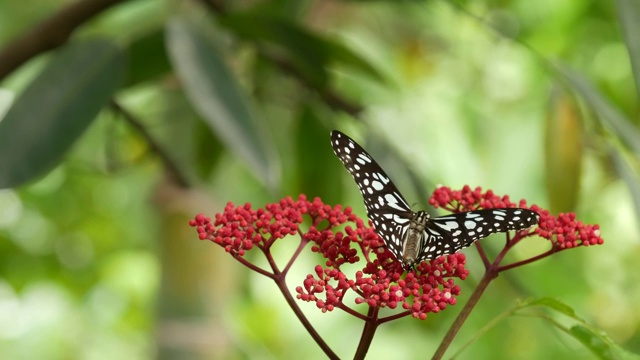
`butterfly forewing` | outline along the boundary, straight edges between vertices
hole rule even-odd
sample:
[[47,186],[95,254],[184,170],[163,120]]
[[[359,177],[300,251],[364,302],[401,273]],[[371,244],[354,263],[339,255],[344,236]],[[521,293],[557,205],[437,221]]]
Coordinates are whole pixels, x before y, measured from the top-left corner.
[[331,134],[331,142],[334,152],[353,177],[363,197],[368,216],[378,234],[383,240],[388,248],[398,259],[402,259],[402,234],[413,215],[411,208],[384,171],[363,148],[345,134],[334,130]]

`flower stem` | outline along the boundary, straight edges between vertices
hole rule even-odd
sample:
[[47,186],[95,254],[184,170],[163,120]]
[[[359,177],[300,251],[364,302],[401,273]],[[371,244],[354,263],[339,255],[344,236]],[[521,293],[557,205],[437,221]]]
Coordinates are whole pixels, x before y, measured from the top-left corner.
[[365,324],[354,359],[355,360],[360,360],[364,359],[367,353],[372,341],[376,330],[379,323],[377,320],[379,309],[379,307],[370,307],[367,316],[367,321],[365,321]]
[[432,359],[441,359],[454,339],[460,329],[477,303],[489,284],[498,274],[498,265],[501,258],[500,256],[490,267],[488,267],[483,277],[460,313],[449,329],[443,340],[433,356]]
[[307,331],[327,356],[330,359],[335,360],[339,360],[339,358],[331,349],[314,328],[298,306],[293,297],[286,284],[285,277],[287,274],[280,272],[274,274],[273,279],[289,305],[299,320]]
[[534,257],[521,261],[500,267],[499,270],[500,272],[508,270],[512,268],[522,266],[552,255],[555,251],[553,248],[549,250]]

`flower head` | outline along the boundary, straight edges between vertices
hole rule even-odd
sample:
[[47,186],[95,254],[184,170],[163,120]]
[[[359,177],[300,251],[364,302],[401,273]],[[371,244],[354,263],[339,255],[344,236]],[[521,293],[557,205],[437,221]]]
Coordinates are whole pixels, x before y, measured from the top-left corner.
[[[455,303],[461,289],[454,283],[453,278],[465,279],[469,271],[464,268],[466,257],[462,254],[455,254],[420,264],[403,279],[402,264],[385,248],[384,244],[372,228],[354,215],[349,207],[325,205],[317,198],[310,202],[302,195],[295,201],[288,197],[275,204],[268,204],[264,208],[254,209],[248,204],[236,206],[229,202],[221,214],[217,214],[213,220],[199,213],[189,224],[196,228],[200,239],[209,240],[221,246],[237,258],[242,258],[247,251],[257,247],[267,254],[275,241],[290,235],[299,235],[303,245],[312,242],[311,250],[322,255],[325,259],[324,265],[316,265],[313,273],[308,275],[296,289],[298,299],[313,302],[323,311],[331,311],[337,307],[344,307],[343,299],[349,290],[356,294],[355,303],[376,307],[402,308],[416,318],[425,319],[427,314],[438,312]],[[365,260],[361,269],[352,273],[343,271],[345,265],[358,263],[362,256]],[[308,230],[301,231],[305,216],[310,218]],[[280,271],[273,266],[274,273]]]

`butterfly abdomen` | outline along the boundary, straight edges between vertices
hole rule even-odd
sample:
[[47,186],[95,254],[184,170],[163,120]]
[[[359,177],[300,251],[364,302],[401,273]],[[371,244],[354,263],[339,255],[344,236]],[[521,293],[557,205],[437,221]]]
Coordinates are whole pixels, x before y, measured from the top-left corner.
[[419,257],[421,251],[425,246],[424,241],[426,241],[424,234],[425,227],[430,218],[428,214],[424,211],[420,211],[415,214],[411,220],[407,231],[403,240],[403,256],[401,260],[404,268],[411,269],[415,266]]

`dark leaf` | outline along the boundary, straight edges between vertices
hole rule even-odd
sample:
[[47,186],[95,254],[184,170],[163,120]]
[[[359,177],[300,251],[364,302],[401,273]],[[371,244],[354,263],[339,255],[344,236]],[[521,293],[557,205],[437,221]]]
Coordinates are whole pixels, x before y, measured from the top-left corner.
[[124,56],[118,46],[105,40],[95,40],[75,43],[65,47],[56,53],[48,64],[16,100],[0,123],[0,188],[16,187],[45,173],[57,165],[76,140],[89,125],[119,86],[123,78],[125,66]]

